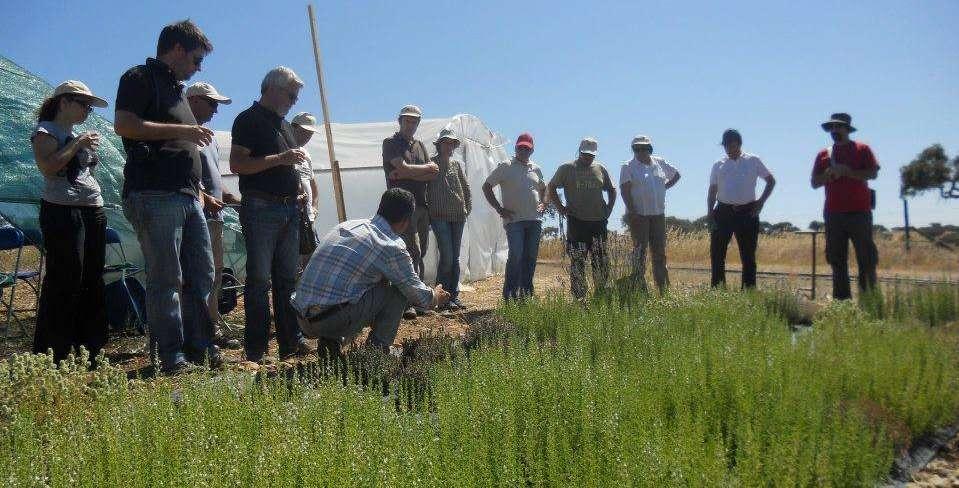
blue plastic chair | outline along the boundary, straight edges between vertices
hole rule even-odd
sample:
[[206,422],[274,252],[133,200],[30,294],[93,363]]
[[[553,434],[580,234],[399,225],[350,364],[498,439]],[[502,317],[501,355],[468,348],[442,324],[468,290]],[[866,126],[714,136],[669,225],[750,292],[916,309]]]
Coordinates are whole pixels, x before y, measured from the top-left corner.
[[123,330],[134,326],[141,334],[145,333],[146,323],[144,319],[145,305],[145,291],[141,283],[133,276],[141,271],[141,268],[131,263],[127,260],[120,235],[114,228],[106,227],[105,240],[108,249],[112,248],[120,262],[116,264],[104,266],[104,274],[119,273],[120,279],[106,286],[108,322],[114,330]]
[[[6,320],[3,327],[4,332],[9,332],[11,319],[16,321],[22,333],[27,334],[26,328],[16,313],[37,309],[16,309],[14,303],[17,284],[23,282],[29,286],[37,300],[39,299],[39,287],[34,283],[38,278],[41,272],[34,270],[21,270],[20,266],[25,239],[23,231],[11,226],[0,227],[0,251],[11,251],[16,250],[16,257],[12,271],[0,271],[0,301],[6,308]],[[2,291],[10,289],[9,299],[5,303],[2,299]]]

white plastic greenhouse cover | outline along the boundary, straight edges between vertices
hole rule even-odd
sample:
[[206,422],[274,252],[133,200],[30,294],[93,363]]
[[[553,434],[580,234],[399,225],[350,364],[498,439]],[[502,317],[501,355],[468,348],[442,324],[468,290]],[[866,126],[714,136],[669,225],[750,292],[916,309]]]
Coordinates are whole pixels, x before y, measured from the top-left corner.
[[[504,270],[507,253],[506,239],[501,219],[486,203],[482,193],[482,186],[488,174],[501,162],[509,161],[509,157],[504,148],[504,138],[492,131],[476,116],[464,114],[442,119],[423,119],[415,135],[431,151],[436,151],[432,143],[443,128],[452,128],[462,141],[453,158],[462,162],[472,194],[473,208],[465,227],[460,259],[462,273],[461,280],[465,282],[479,280]],[[336,157],[340,164],[346,213],[348,219],[370,218],[374,215],[382,193],[386,188],[384,171],[382,165],[382,141],[398,131],[398,123],[390,122],[347,124],[331,124]],[[321,131],[315,135],[306,147],[312,158],[319,195],[319,214],[315,225],[318,235],[326,235],[338,222],[335,204],[325,132]],[[221,167],[224,172],[224,185],[233,192],[237,192],[238,178],[229,173],[230,132],[218,131],[216,135],[221,149]],[[435,237],[431,235],[426,257],[426,281],[431,282],[435,279],[437,256]]]

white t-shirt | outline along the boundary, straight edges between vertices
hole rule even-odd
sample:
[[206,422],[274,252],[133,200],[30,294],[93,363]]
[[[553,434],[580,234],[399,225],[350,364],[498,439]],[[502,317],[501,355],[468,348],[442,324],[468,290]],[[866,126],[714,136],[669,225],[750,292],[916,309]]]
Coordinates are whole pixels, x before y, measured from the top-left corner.
[[768,178],[771,174],[758,156],[743,152],[739,158],[734,160],[726,157],[718,161],[713,165],[710,176],[710,185],[717,185],[717,198],[720,203],[735,205],[742,205],[754,202],[756,198],[756,183],[759,178]]
[[308,219],[315,222],[316,216],[316,211],[313,206],[313,197],[311,183],[314,178],[312,163],[309,153],[307,151],[306,156],[306,161],[297,165],[296,170],[299,176],[301,189],[301,193],[306,193],[307,196],[305,204],[308,212]]
[[652,164],[644,164],[635,158],[622,164],[620,176],[620,185],[630,182],[630,197],[636,213],[647,216],[656,215],[663,215],[665,211],[665,203],[666,183],[678,173],[676,169],[662,158],[651,156]]
[[545,190],[546,186],[540,167],[531,161],[527,164],[519,162],[514,158],[512,162],[499,164],[488,176],[485,182],[493,187],[501,185],[502,207],[513,212],[512,218],[504,220],[504,224],[543,219],[536,208],[540,202],[539,195],[539,190]]

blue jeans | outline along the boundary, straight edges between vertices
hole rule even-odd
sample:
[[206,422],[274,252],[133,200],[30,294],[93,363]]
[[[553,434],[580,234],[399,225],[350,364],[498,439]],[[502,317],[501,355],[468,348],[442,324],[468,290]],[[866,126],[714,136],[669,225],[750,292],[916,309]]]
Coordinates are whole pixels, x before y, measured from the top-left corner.
[[508,255],[503,293],[504,299],[522,298],[532,295],[534,290],[533,282],[542,228],[541,222],[536,220],[509,223],[505,225],[508,245]]
[[252,197],[244,197],[240,209],[240,220],[245,241],[247,254],[247,277],[244,289],[244,307],[246,318],[246,326],[244,334],[246,357],[252,361],[258,361],[267,353],[271,318],[269,295],[271,291],[280,357],[294,352],[302,336],[290,298],[294,291],[298,271],[299,253],[299,210],[295,203],[283,204]]
[[436,238],[439,255],[436,278],[437,283],[442,285],[451,295],[451,299],[457,299],[459,288],[460,270],[459,258],[465,222],[458,222],[439,220],[431,220],[430,225]]
[[206,303],[213,287],[214,270],[210,236],[202,209],[198,200],[191,196],[177,192],[142,191],[129,194],[123,201],[124,214],[135,229],[145,262],[146,284],[146,318],[149,328],[151,355],[155,351],[161,367],[166,369],[186,359],[185,352],[192,353],[194,360],[214,351],[212,347],[212,323]]

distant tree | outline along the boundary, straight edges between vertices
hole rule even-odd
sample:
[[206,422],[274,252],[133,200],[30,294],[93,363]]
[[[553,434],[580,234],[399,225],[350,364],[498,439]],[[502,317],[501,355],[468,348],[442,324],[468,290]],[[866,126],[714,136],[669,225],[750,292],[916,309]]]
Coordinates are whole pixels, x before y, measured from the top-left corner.
[[814,221],[816,220],[809,222],[808,228],[809,230],[814,231],[820,231],[824,229],[824,223],[820,221]]
[[935,144],[926,148],[912,161],[901,169],[901,196],[906,197],[911,197],[931,190],[938,189],[942,198],[947,199],[959,199],[959,156],[949,161],[943,147],[939,144]]
[[[800,229],[791,223],[789,222],[781,222],[774,224],[764,223],[767,224],[763,227],[764,233],[769,234],[779,234],[799,231]],[[761,226],[764,224],[762,221]]]
[[883,225],[879,224],[874,224],[873,226],[873,230],[875,233],[884,235],[890,233],[889,229]]

